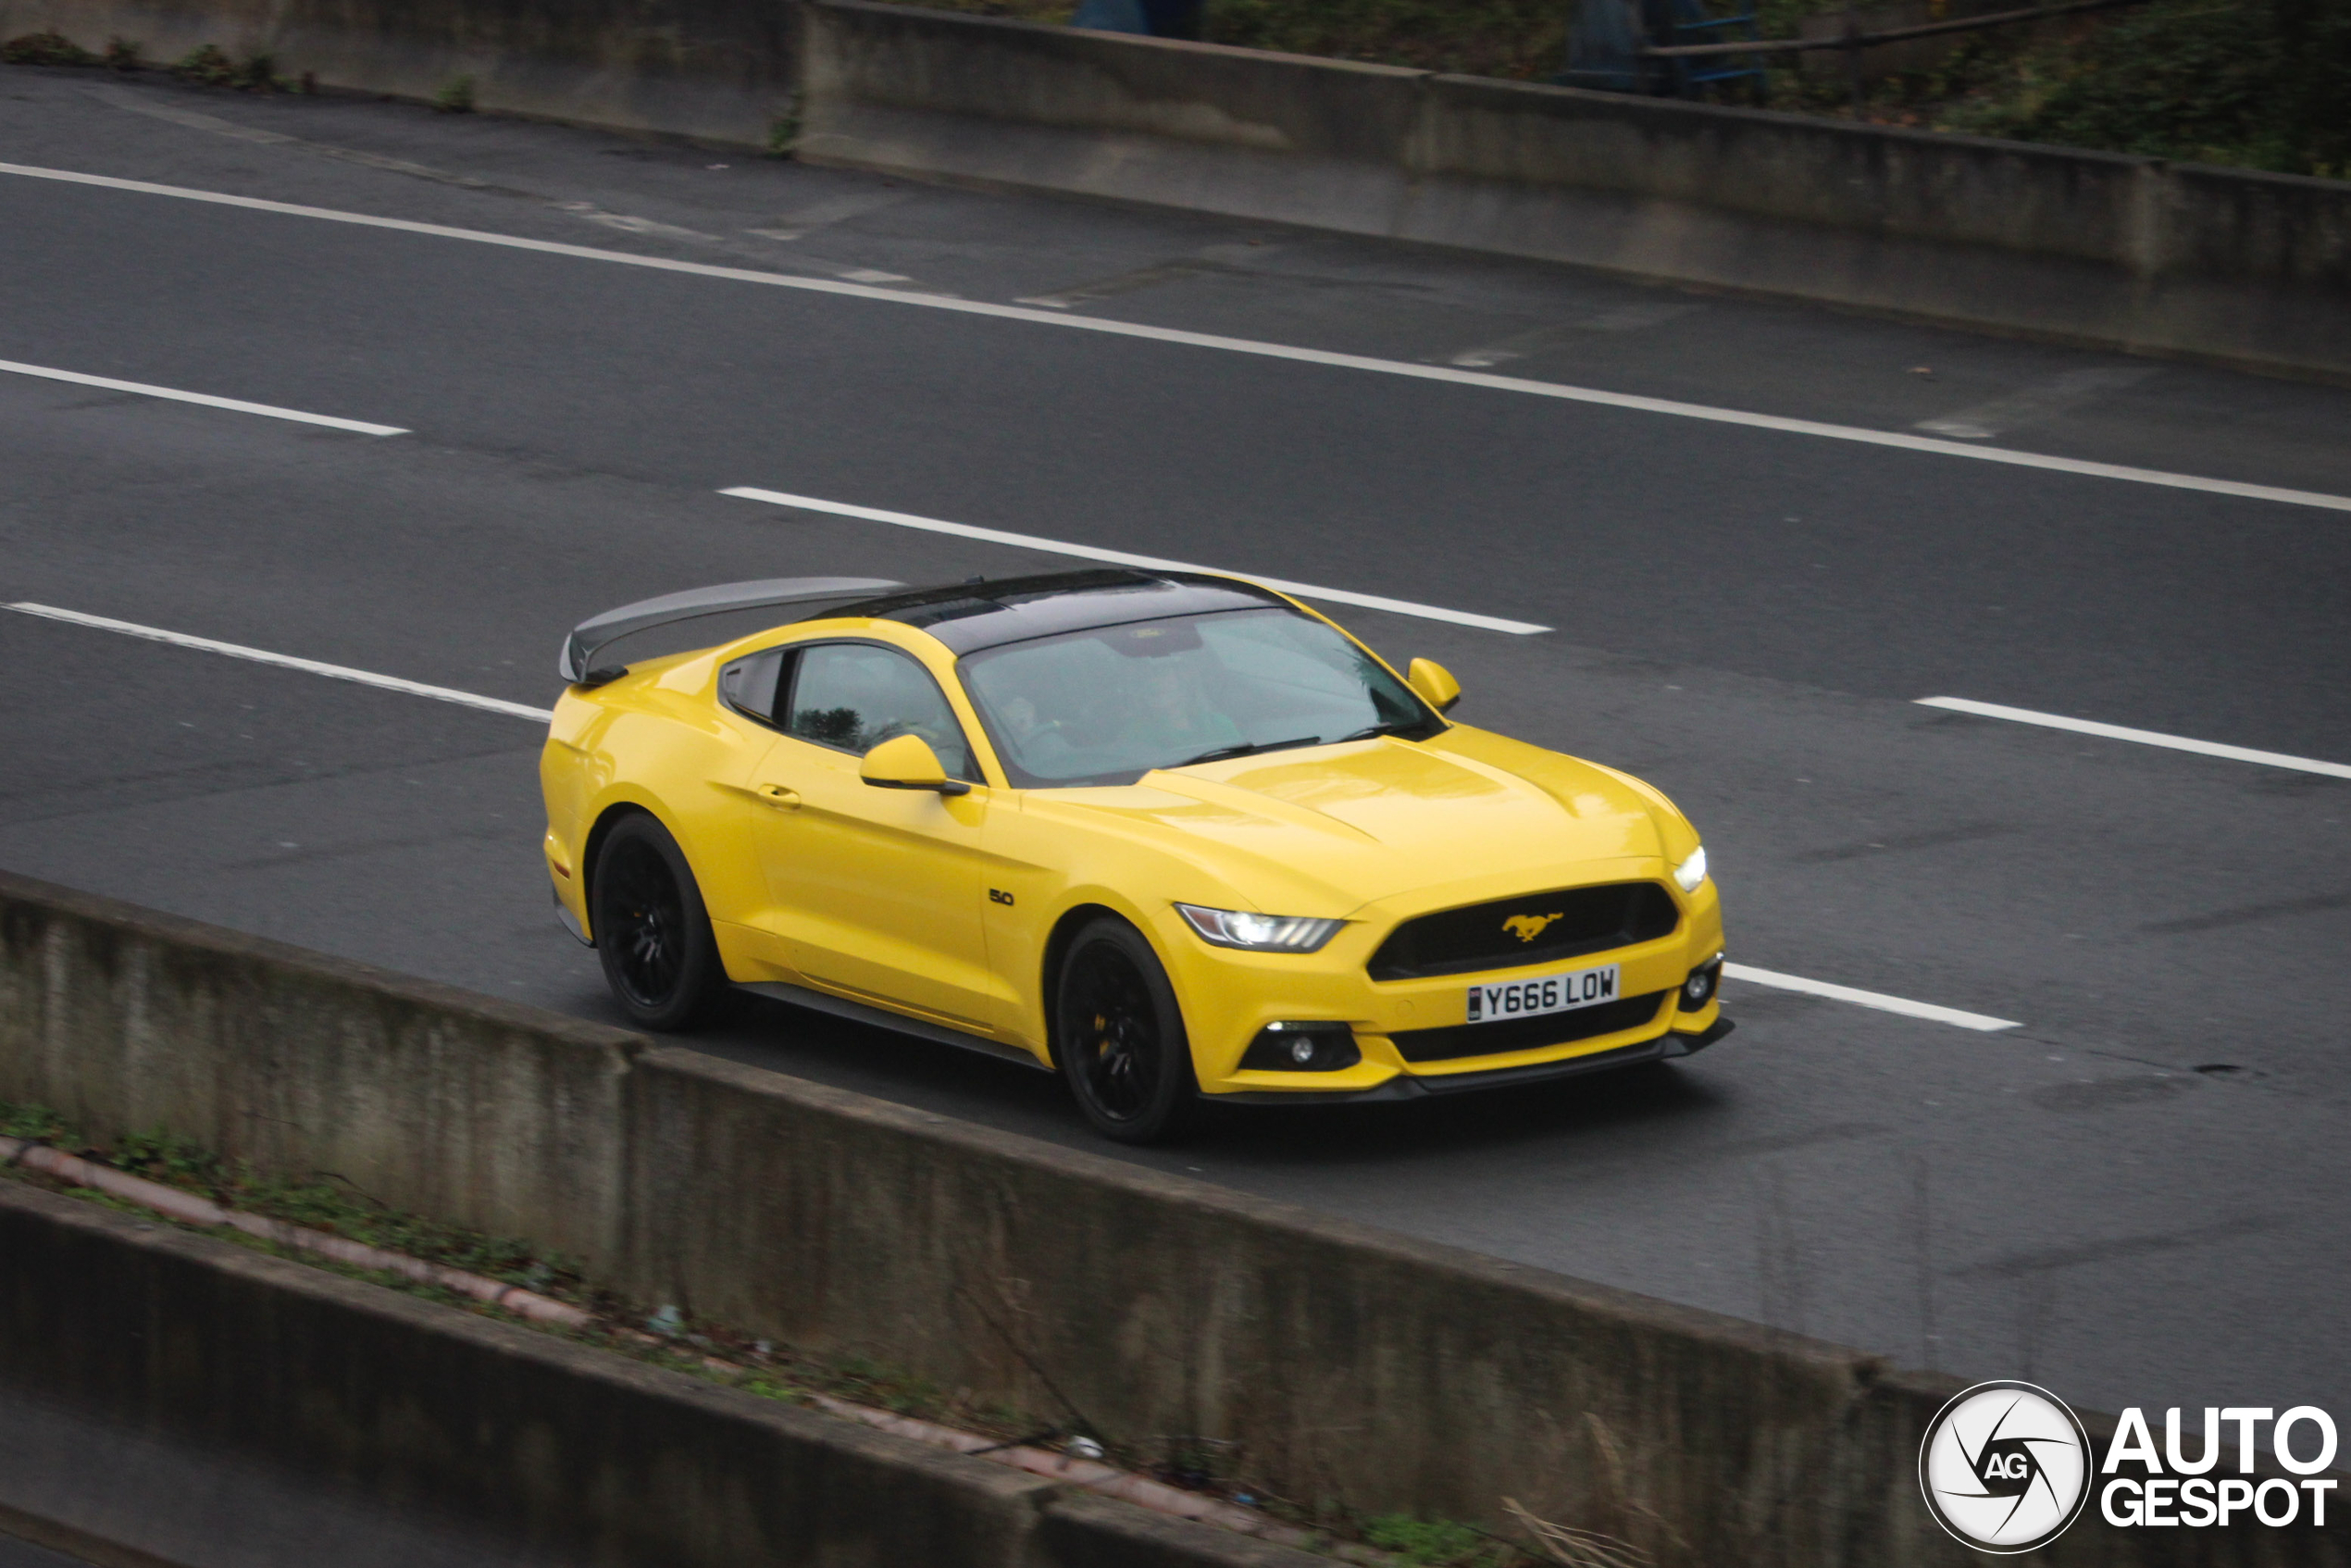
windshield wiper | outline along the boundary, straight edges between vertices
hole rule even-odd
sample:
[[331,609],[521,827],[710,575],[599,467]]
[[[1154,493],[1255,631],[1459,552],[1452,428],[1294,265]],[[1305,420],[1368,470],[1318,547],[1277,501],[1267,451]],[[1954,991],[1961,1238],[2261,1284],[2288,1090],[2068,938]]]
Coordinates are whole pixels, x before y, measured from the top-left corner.
[[1332,743],[1343,743],[1398,734],[1418,728],[1423,721],[1415,719],[1396,721],[1371,726],[1340,738]]
[[1287,740],[1267,742],[1247,742],[1213,749],[1169,766],[1183,767],[1209,762],[1291,748],[1323,743],[1320,735],[1309,735]]

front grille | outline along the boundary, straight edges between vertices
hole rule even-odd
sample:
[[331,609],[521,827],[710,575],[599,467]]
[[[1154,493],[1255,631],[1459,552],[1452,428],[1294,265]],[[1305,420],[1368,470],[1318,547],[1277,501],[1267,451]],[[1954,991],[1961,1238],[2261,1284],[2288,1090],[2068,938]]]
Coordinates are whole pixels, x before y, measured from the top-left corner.
[[1405,1062],[1421,1063],[1503,1054],[1569,1043],[1638,1027],[1654,1019],[1670,993],[1661,991],[1554,1014],[1494,1023],[1474,1024],[1393,1032],[1389,1037]]
[[1678,924],[1678,908],[1661,885],[1652,882],[1626,882],[1530,894],[1427,915],[1402,923],[1383,943],[1366,966],[1375,981],[1432,977],[1543,964],[1670,936]]

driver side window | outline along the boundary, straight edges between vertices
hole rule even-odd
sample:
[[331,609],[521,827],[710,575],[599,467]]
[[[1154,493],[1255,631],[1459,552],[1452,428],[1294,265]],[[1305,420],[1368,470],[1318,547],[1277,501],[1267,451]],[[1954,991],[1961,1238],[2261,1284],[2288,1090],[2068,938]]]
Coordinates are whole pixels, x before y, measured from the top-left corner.
[[933,678],[915,660],[892,649],[860,643],[822,643],[802,649],[795,660],[782,728],[795,738],[860,755],[887,740],[911,732],[929,743],[949,777],[978,781],[961,727]]

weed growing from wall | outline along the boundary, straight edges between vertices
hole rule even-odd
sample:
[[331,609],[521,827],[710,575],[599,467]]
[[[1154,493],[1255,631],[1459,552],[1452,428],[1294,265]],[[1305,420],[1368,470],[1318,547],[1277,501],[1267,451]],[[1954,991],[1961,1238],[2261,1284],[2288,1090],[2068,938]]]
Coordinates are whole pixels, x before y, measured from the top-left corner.
[[0,63],[39,66],[84,66],[93,63],[96,57],[52,30],[21,36],[0,44]]

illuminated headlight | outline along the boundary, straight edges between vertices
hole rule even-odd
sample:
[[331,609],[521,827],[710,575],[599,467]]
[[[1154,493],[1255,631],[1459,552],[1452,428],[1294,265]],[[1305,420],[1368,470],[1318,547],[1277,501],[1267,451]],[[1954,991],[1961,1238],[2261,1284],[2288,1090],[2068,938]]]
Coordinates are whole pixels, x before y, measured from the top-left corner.
[[1345,922],[1335,919],[1271,915],[1254,913],[1227,911],[1179,903],[1175,906],[1198,935],[1213,945],[1254,951],[1313,952],[1325,945]]
[[1675,882],[1686,892],[1694,893],[1708,878],[1708,867],[1706,851],[1700,846],[1685,861],[1673,869],[1673,876]]

